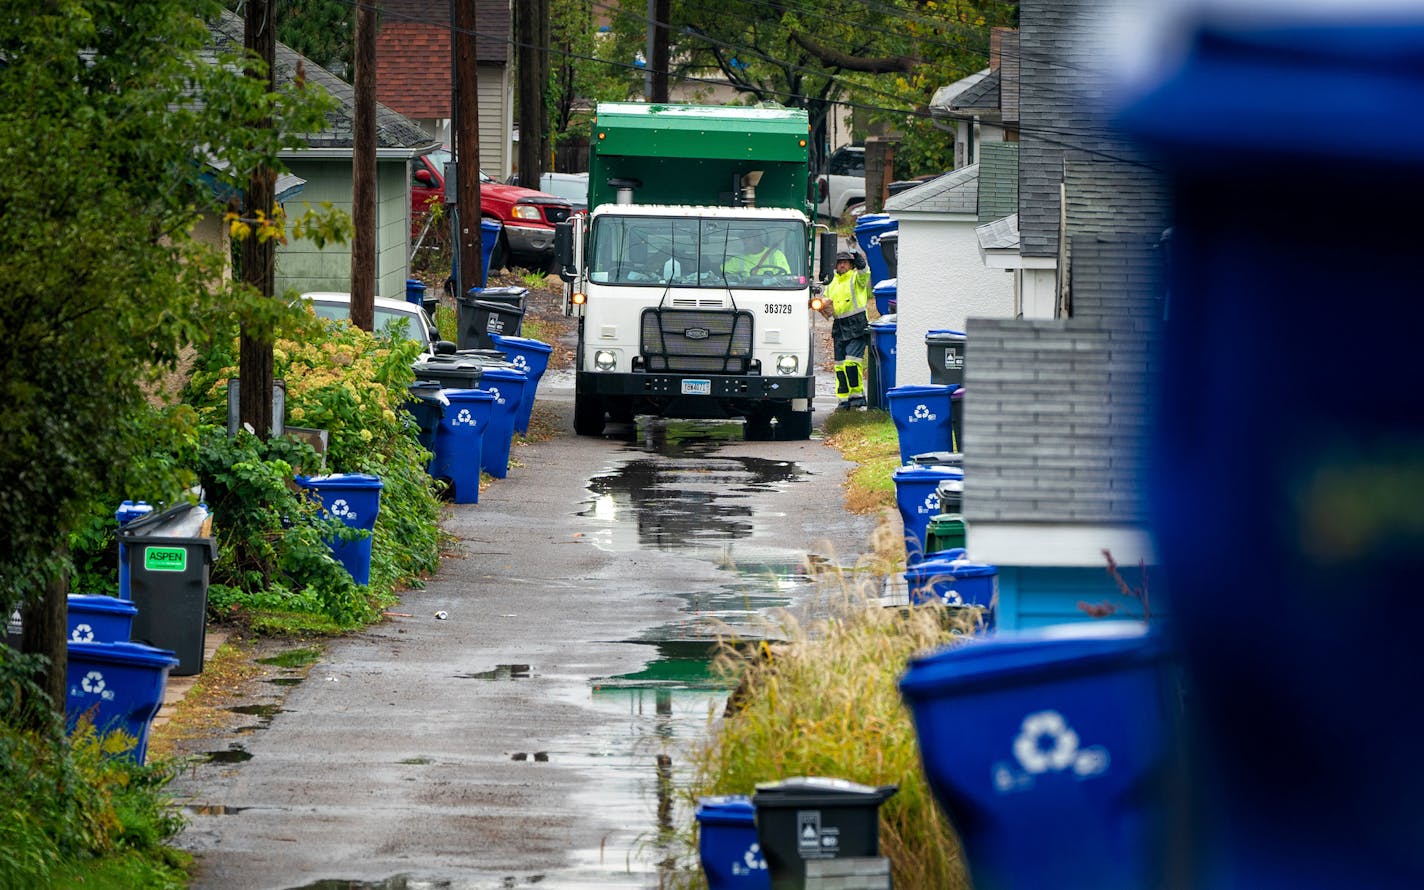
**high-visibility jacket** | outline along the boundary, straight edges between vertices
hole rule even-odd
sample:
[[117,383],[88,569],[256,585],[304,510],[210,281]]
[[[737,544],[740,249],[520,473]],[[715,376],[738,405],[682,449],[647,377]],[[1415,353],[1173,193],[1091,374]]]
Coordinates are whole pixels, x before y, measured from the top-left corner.
[[845,318],[865,311],[870,300],[869,271],[852,269],[842,273],[838,273],[826,287],[825,294],[830,298],[834,318]]
[[763,250],[748,255],[729,257],[723,267],[723,271],[746,274],[750,273],[759,268],[771,268],[778,269],[785,273],[790,274],[790,265],[784,254],[780,250],[773,247],[767,247]]

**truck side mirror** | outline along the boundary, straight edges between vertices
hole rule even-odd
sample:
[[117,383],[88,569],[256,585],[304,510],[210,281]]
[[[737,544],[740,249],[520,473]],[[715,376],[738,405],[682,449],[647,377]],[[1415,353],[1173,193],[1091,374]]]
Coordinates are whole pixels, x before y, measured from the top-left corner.
[[574,255],[574,243],[573,226],[571,222],[565,221],[556,224],[554,241],[555,253],[559,267],[558,276],[565,282],[573,282],[577,276]]
[[822,232],[819,237],[820,243],[819,250],[820,254],[819,271],[819,277],[822,282],[829,282],[834,275],[835,257],[838,249],[839,235],[834,232]]

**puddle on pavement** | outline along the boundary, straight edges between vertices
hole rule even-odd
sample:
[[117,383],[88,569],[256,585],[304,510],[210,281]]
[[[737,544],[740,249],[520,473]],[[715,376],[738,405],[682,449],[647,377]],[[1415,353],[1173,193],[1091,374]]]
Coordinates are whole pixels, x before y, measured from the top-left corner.
[[297,649],[287,650],[270,657],[257,659],[260,664],[289,668],[305,667],[316,662],[322,653],[322,649],[315,647],[306,647]]
[[195,804],[184,807],[183,811],[193,815],[214,816],[239,814],[249,807],[206,804]]
[[228,750],[204,752],[203,756],[211,763],[230,764],[241,763],[251,760],[253,755],[241,746],[233,745]]
[[527,679],[532,676],[530,664],[501,664],[492,670],[479,672],[456,674],[452,676],[457,679],[502,680]]
[[289,677],[283,678],[270,678],[265,681],[270,684],[283,687],[290,687],[298,685],[303,682],[303,678]]
[[[375,882],[326,879],[294,887],[289,890],[460,890],[473,886],[464,882],[418,878],[407,875],[397,875],[382,881]],[[508,876],[501,879],[498,887],[502,890],[541,885],[545,876],[540,874],[520,877]],[[481,882],[480,887],[491,886]]]

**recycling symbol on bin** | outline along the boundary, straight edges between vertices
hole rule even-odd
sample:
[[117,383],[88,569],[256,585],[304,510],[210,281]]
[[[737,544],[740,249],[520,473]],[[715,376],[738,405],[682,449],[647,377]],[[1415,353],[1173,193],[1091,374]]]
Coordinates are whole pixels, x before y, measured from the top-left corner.
[[926,404],[921,403],[914,408],[911,419],[912,421],[925,420],[935,420],[936,416],[929,408]]
[[1079,736],[1059,711],[1045,710],[1032,713],[1025,717],[1012,744],[1012,752],[1023,772],[1017,775],[1007,762],[995,765],[995,784],[1001,793],[1031,787],[1036,776],[1068,771],[1080,779],[1092,778],[1106,772],[1110,763],[1110,755],[1104,746],[1083,747]]
[[530,369],[527,361],[523,355],[516,355],[512,362],[516,369],[529,373]]
[[493,396],[496,403],[503,405],[505,401],[497,387],[490,387],[487,391]]
[[102,673],[98,671],[90,671],[81,679],[81,687],[85,693],[94,694],[102,694],[106,687],[106,684]]
[[940,509],[940,500],[937,492],[932,492],[925,497],[923,504],[920,506],[920,513],[934,515],[939,513]]
[[762,854],[760,844],[754,841],[743,855],[743,859],[740,870],[734,868],[734,873],[747,874],[759,870],[767,870],[768,866]]
[[467,409],[461,409],[453,421],[451,425],[464,425],[475,426],[476,422],[471,412]]
[[75,642],[87,643],[93,642],[95,638],[92,626],[87,623],[81,623],[76,625],[71,634],[71,640]]
[[356,521],[358,517],[356,512],[351,509],[349,503],[343,498],[339,498],[332,503],[329,509],[331,514],[344,520]]

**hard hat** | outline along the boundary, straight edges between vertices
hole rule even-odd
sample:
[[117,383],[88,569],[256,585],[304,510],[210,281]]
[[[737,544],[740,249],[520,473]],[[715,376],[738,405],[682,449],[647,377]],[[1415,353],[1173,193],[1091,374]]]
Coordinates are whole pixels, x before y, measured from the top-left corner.
[[855,257],[853,252],[849,251],[839,251],[835,258],[837,262],[843,260],[854,262]]

